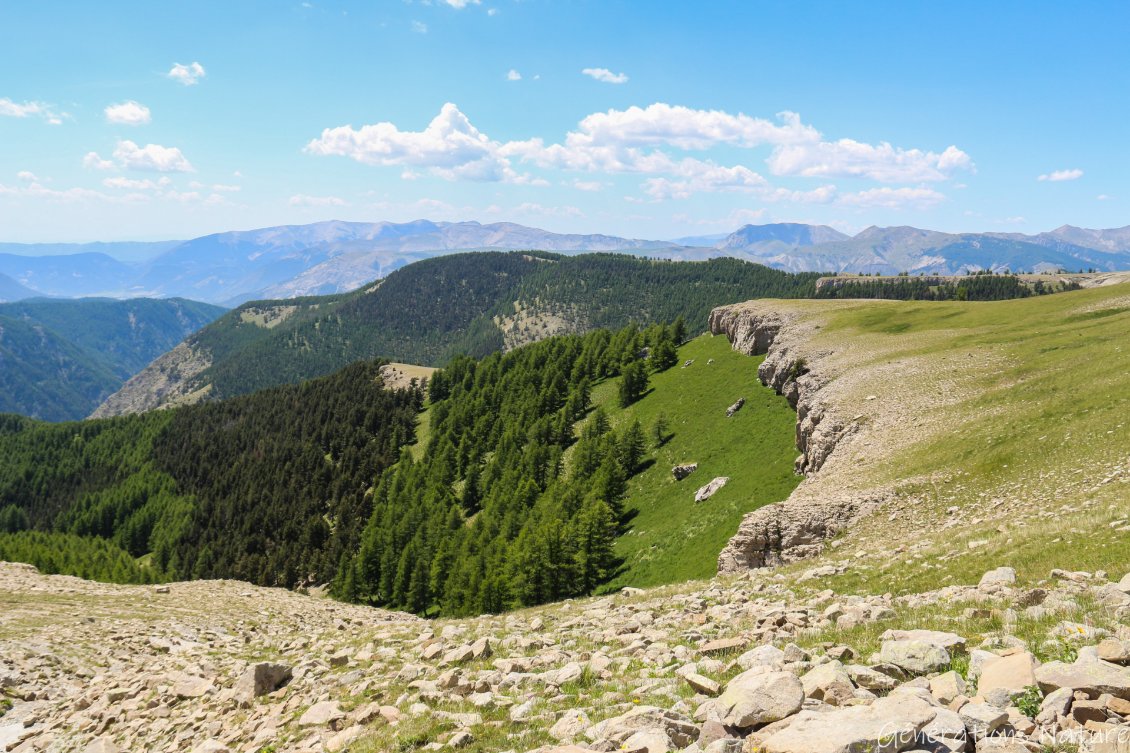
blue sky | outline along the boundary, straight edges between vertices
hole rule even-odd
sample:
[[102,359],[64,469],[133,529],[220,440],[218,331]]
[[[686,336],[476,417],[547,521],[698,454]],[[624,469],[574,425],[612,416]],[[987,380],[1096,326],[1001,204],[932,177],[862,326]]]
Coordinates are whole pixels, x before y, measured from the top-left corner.
[[824,222],[851,233],[870,225],[908,224],[936,229],[1038,232],[1066,223],[1090,227],[1130,225],[1130,153],[1127,149],[1130,5],[1123,3],[1027,3],[567,2],[493,0],[241,2],[4,3],[0,15],[0,241],[76,241],[183,238],[219,231],[331,219],[513,221],[565,232],[602,232],[650,239],[727,232],[747,222]]

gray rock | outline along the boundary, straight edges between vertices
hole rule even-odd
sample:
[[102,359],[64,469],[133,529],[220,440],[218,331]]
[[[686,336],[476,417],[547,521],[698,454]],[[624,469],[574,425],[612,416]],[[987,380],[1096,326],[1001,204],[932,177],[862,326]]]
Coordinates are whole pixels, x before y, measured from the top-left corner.
[[677,465],[672,468],[672,473],[676,481],[680,481],[687,477],[696,470],[698,466],[697,463],[689,463]]
[[826,712],[816,711],[803,711],[770,730],[768,734],[755,733],[753,738],[765,753],[857,753],[861,751],[872,751],[876,753],[895,753],[906,750],[915,745],[919,732],[935,718],[937,711],[921,699],[905,696],[879,698],[869,706],[853,706]]
[[805,696],[804,686],[796,676],[786,672],[768,671],[761,667],[756,667],[733,678],[727,685],[717,704],[722,714],[722,722],[731,727],[746,728],[781,720],[801,710]]
[[707,484],[699,488],[696,492],[694,500],[697,503],[703,502],[711,497],[715,494],[728,483],[730,477],[716,477]]
[[1130,669],[1099,660],[1089,661],[1081,659],[1072,664],[1057,661],[1044,664],[1035,670],[1035,677],[1038,684],[1045,693],[1061,688],[1083,691],[1094,697],[1106,692],[1118,698],[1130,699]]
[[987,704],[969,703],[961,707],[958,713],[970,737],[976,740],[981,740],[991,735],[1008,720],[1008,714],[1000,709]]
[[336,701],[323,701],[314,704],[305,711],[298,721],[299,726],[320,726],[329,727],[336,730],[338,725],[346,716]]
[[1109,662],[1119,664],[1130,664],[1130,641],[1111,638],[1106,638],[1097,646],[1097,654],[1099,659]]
[[949,652],[942,646],[919,640],[885,640],[880,651],[880,662],[888,663],[915,674],[925,674],[941,670],[948,666],[951,660]]
[[1013,585],[1016,581],[1016,572],[1014,568],[1010,567],[1000,567],[993,570],[986,572],[979,581],[978,588],[982,590],[988,590],[996,587]]
[[728,407],[726,413],[726,417],[731,417],[739,411],[743,407],[745,402],[745,397],[739,398],[736,402]]
[[237,681],[235,685],[237,696],[249,700],[273,692],[288,682],[292,676],[292,667],[283,664],[268,662],[260,662],[247,668]]

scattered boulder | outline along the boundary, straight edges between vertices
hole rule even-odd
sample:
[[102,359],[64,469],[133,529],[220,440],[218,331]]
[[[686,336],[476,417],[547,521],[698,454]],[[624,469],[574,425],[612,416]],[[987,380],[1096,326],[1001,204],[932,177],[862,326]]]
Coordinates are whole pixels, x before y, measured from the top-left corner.
[[728,407],[726,413],[726,417],[731,417],[739,411],[743,407],[745,402],[745,397],[739,398],[736,402]]
[[1007,656],[995,657],[983,663],[978,682],[978,692],[986,697],[993,690],[1002,689],[1012,697],[1023,693],[1026,688],[1036,685],[1035,669],[1038,663],[1034,656],[1028,652],[1020,652]]
[[336,730],[338,725],[346,716],[336,701],[323,701],[314,704],[305,711],[298,721],[299,726],[309,726],[328,727]]
[[938,711],[923,700],[906,694],[878,699],[869,706],[854,706],[828,711],[802,711],[779,725],[774,725],[765,731],[755,733],[752,737],[765,753],[855,753],[859,751],[877,751],[883,753],[896,753],[914,747],[920,731],[935,718]]
[[756,667],[733,678],[717,701],[717,707],[722,715],[721,721],[730,727],[748,728],[785,719],[801,709],[805,696],[805,687],[793,673],[768,671],[761,667]]
[[286,665],[268,662],[260,662],[249,667],[238,679],[235,686],[237,697],[248,700],[273,692],[288,682],[292,676],[292,668]]
[[696,692],[711,696],[717,696],[721,690],[720,685],[717,681],[696,673],[692,672],[683,675],[684,679]]
[[832,661],[827,663],[816,666],[800,678],[805,697],[822,701],[831,705],[841,706],[846,704],[855,696],[855,689],[850,676],[841,663],[837,661]]
[[1069,688],[1076,691],[1082,691],[1093,697],[1106,693],[1119,698],[1130,700],[1130,669],[1100,660],[1089,660],[1081,658],[1074,663],[1070,664],[1058,661],[1049,662],[1037,668],[1034,673],[1038,686],[1046,693],[1062,688]]
[[694,498],[696,503],[702,502],[710,498],[729,482],[729,477],[717,477],[697,490]]
[[988,590],[1002,586],[1011,586],[1015,584],[1017,577],[1015,569],[1011,567],[999,567],[984,574],[980,580],[978,585],[978,589],[983,590]]
[[1008,713],[993,706],[981,703],[968,703],[961,707],[958,712],[960,718],[964,725],[969,736],[975,740],[981,740],[992,735],[1008,720]]
[[707,642],[699,648],[699,653],[708,656],[733,652],[744,648],[747,644],[746,639],[736,638],[728,638],[726,639],[718,639]]
[[689,463],[685,464],[675,465],[672,469],[672,473],[676,481],[680,481],[687,477],[696,470],[698,466],[697,463]]
[[949,653],[943,646],[920,640],[885,640],[880,651],[880,662],[891,664],[913,674],[926,674],[942,670],[950,664],[951,658]]
[[1113,638],[1106,638],[1097,647],[1098,658],[1105,661],[1117,664],[1130,664],[1130,640],[1120,640]]

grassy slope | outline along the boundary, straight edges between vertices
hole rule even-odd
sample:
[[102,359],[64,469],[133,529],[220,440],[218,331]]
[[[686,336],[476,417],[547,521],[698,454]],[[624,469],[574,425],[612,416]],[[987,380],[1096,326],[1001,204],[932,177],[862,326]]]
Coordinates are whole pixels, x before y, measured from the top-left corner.
[[[761,359],[752,359],[732,351],[726,338],[703,335],[679,349],[680,364],[665,372],[651,376],[652,391],[636,404],[622,411],[618,405],[618,379],[607,382],[594,389],[593,403],[604,406],[617,428],[637,418],[649,434],[659,412],[667,416],[671,438],[657,451],[647,454],[657,462],[631,479],[625,509],[636,514],[627,533],[617,542],[617,554],[625,559],[626,570],[607,587],[648,586],[712,576],[716,570],[717,555],[735,531],[743,514],[760,506],[785,499],[800,480],[793,473],[795,415],[784,400],[757,382],[757,367]],[[716,476],[729,476],[730,482],[706,502],[695,504],[694,492]],[[673,465],[696,461],[700,467],[689,477],[677,483],[670,472]],[[747,398],[744,408],[728,420],[725,409],[740,397]],[[688,358],[696,361],[688,369],[679,368]]]
[[[900,483],[911,504],[894,522],[880,513],[846,536],[830,559],[845,561],[861,557],[845,574],[826,581],[832,587],[857,591],[911,593],[954,583],[975,583],[984,571],[1003,564],[1016,567],[1023,582],[1036,583],[1054,569],[1107,570],[1119,578],[1130,561],[1130,417],[1130,287],[1122,285],[995,304],[856,302],[835,306],[796,304],[823,324],[810,346],[852,352],[853,368],[873,371],[854,392],[841,395],[848,413],[866,411],[865,390],[900,402],[901,420],[923,424],[918,436],[885,447],[879,437],[850,468],[863,485]],[[926,418],[907,408],[929,402],[928,393],[951,399]],[[902,382],[891,381],[884,365],[899,364]]]

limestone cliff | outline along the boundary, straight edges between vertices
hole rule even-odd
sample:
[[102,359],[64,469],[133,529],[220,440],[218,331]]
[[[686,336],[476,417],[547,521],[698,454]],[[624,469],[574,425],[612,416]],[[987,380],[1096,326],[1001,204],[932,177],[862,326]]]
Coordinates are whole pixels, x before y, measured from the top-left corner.
[[889,490],[833,490],[816,482],[816,475],[834,458],[835,450],[861,430],[863,423],[846,417],[823,395],[833,376],[823,366],[830,353],[812,347],[810,340],[820,326],[785,306],[763,300],[714,309],[709,320],[711,333],[727,335],[734,349],[749,355],[767,354],[757,373],[761,382],[783,395],[797,412],[796,444],[800,454],[795,463],[796,472],[808,477],[786,501],[747,513],[735,534],[719,556],[719,572],[726,573],[779,564],[819,554],[825,541],[886,502],[891,497]]

